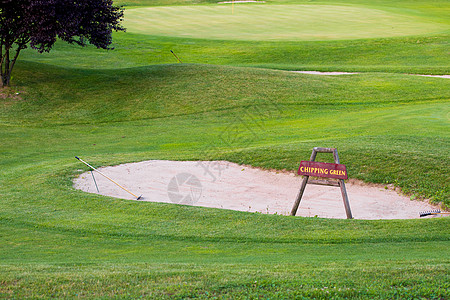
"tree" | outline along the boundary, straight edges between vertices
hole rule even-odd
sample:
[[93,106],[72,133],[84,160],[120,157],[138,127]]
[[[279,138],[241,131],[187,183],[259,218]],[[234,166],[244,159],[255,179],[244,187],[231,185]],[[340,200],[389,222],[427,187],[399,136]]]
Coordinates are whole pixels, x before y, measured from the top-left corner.
[[40,53],[49,52],[58,38],[66,42],[83,46],[90,44],[94,45],[98,48],[109,49],[112,42],[112,31],[125,31],[121,24],[123,17],[123,8],[113,5],[113,0],[0,0],[0,57],[1,77],[3,86],[9,86],[12,71],[20,52],[29,46]]

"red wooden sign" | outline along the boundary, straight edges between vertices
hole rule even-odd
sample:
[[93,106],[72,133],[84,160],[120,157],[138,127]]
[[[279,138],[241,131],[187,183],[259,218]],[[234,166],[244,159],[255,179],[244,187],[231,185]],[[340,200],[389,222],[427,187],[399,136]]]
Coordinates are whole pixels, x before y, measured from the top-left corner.
[[346,166],[341,164],[329,163],[309,161],[301,161],[298,171],[299,176],[300,175],[318,177],[330,178],[341,179],[347,179],[348,177]]

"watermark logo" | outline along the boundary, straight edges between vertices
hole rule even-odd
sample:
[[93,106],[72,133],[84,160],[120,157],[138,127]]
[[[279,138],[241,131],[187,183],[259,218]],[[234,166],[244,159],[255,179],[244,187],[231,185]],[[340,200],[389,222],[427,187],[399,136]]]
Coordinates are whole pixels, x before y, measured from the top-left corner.
[[168,195],[171,202],[178,204],[193,205],[200,199],[202,192],[202,185],[199,179],[195,176],[189,173],[179,173],[171,179],[168,185]]

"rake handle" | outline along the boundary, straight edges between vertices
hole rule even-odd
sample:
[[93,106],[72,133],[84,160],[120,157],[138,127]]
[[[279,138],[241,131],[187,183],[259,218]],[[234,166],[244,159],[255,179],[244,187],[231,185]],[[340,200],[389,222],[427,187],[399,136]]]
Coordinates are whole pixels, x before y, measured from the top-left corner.
[[135,197],[139,200],[142,197],[136,195],[127,189],[122,186],[112,179],[95,168],[88,163],[83,160],[80,158],[76,156],[74,157],[95,171],[109,180],[118,186],[122,189],[124,190]]

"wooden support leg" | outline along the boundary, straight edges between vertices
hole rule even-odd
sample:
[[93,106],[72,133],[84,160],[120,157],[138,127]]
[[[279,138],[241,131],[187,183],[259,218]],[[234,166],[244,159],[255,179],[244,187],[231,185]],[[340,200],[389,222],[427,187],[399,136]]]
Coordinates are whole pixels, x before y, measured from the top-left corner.
[[341,190],[341,192],[343,199],[345,209],[347,217],[347,219],[352,219],[352,215],[348,199],[347,191],[346,190],[344,180],[340,179],[339,181],[339,185]]
[[[295,216],[297,211],[307,183],[309,178],[309,176],[305,176],[303,179],[301,186],[301,187],[298,194],[290,214],[291,216]],[[310,160],[311,161],[315,161],[315,160],[317,153],[317,152],[316,148],[314,148],[311,155]]]
[[297,212],[299,205],[308,181],[309,177],[310,176],[305,176],[303,179],[301,186],[301,187],[298,194],[290,214],[291,216],[295,216]]

